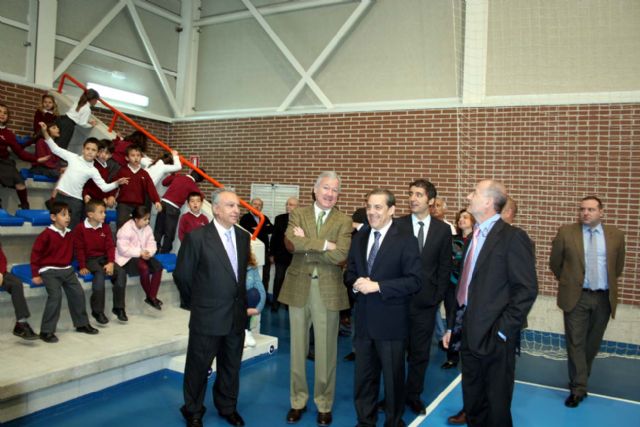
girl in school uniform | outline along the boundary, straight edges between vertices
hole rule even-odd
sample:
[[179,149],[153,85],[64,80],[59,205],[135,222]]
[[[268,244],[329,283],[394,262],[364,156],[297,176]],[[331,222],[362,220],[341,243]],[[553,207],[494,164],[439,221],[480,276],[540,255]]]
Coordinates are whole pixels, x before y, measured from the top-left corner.
[[53,96],[45,93],[41,99],[41,104],[37,108],[34,114],[33,125],[33,131],[35,136],[38,137],[41,135],[39,122],[44,122],[46,125],[56,122],[59,113],[57,104]]
[[152,230],[149,225],[150,215],[148,208],[142,205],[137,207],[133,210],[132,217],[117,232],[116,256],[115,262],[124,269],[129,276],[139,275],[141,284],[146,296],[144,302],[160,311],[163,303],[157,297],[158,292],[161,281],[163,268],[159,261],[153,257],[157,250]]
[[93,89],[89,89],[81,95],[75,108],[68,111],[65,115],[58,117],[56,122],[60,130],[60,136],[56,142],[62,148],[67,148],[73,136],[76,125],[86,128],[90,128],[96,125],[96,120],[91,119],[91,107],[96,105],[99,99],[99,93]]

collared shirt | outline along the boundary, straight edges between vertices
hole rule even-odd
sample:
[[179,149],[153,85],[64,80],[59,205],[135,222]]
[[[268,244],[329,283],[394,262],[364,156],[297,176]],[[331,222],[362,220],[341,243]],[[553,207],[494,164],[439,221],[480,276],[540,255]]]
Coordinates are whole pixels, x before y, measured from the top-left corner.
[[417,218],[416,214],[412,214],[411,216],[413,227],[414,234],[417,239],[420,227],[421,226],[417,222],[422,221],[424,225],[423,228],[423,237],[424,241],[423,241],[421,246],[424,247],[426,240],[428,232],[430,226],[431,216],[429,215],[425,218],[421,220]]
[[[55,232],[61,236],[63,238],[71,231],[68,227],[63,230],[58,229],[55,225],[51,224],[47,228]],[[66,269],[70,267],[70,265],[67,265],[63,266],[45,266],[39,269],[38,272],[41,273],[50,270],[62,270]]]
[[[226,237],[225,235],[228,231],[233,229],[233,225],[231,228],[224,228],[214,217],[213,222],[217,230],[224,245],[226,241]],[[232,232],[231,235],[234,247],[237,251],[236,237],[235,232]]]
[[[594,227],[594,235],[597,245],[598,280],[597,289],[602,290],[609,290],[607,269],[606,248],[606,241],[604,235],[604,230],[601,223]],[[590,227],[587,225],[583,224],[582,228],[585,259],[585,272],[589,271],[588,261],[589,263],[588,255],[589,245],[591,236]],[[583,284],[583,288],[590,289],[591,287],[586,273]]]
[[[314,202],[314,209],[315,221],[317,224],[317,220],[319,215],[321,211],[322,211],[326,212],[322,219],[322,223],[323,225],[326,221],[331,211],[331,209],[326,210],[322,209]],[[323,248],[323,251],[326,251],[328,242],[329,241],[325,240]]]
[[475,248],[471,262],[470,269],[471,267],[471,274],[472,276],[475,269],[476,262],[488,235],[491,230],[495,224],[500,218],[500,214],[497,213],[483,222],[475,225],[475,227],[480,229],[480,233],[478,235]]
[[391,221],[380,229],[378,230],[371,228],[367,248],[367,260],[369,257],[369,255],[375,241],[375,237],[374,234],[376,231],[380,233],[379,243],[379,247],[381,247],[383,241],[390,227],[393,222],[393,220],[391,220]]
[[101,229],[102,227],[102,223],[100,223],[96,226],[94,226],[90,223],[89,218],[85,218],[84,223],[84,227],[87,228],[91,228],[95,230]]

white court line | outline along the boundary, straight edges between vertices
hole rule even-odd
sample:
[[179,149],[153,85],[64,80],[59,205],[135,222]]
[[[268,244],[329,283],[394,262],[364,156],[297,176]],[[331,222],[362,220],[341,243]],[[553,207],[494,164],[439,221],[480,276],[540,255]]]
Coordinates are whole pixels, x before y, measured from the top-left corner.
[[408,427],[418,427],[437,407],[453,390],[461,381],[461,373],[437,396],[426,409],[426,414],[418,416],[414,420]]
[[[612,400],[628,403],[636,405],[640,405],[640,402],[621,398],[598,394],[593,393],[589,392],[588,396],[592,396]],[[554,390],[569,392],[569,390],[564,388],[557,387],[528,382],[524,381],[517,380],[514,382],[521,384]]]

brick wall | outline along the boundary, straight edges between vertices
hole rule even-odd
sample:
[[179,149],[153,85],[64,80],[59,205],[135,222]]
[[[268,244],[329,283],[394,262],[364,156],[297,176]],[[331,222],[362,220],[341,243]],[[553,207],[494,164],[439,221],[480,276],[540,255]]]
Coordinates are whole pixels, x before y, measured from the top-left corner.
[[[526,229],[536,243],[538,272],[542,294],[553,295],[557,286],[547,267],[550,243],[559,225],[576,220],[578,200],[586,194],[598,194],[605,202],[605,221],[625,230],[627,241],[627,262],[621,285],[621,301],[627,304],[640,305],[639,261],[640,227],[637,208],[640,195],[640,104],[584,105],[481,108],[314,115],[174,123],[170,125],[152,120],[133,118],[186,156],[200,156],[202,167],[223,184],[235,186],[240,196],[248,199],[251,183],[297,184],[301,186],[302,199],[309,201],[314,179],[321,170],[334,169],[343,176],[343,191],[338,205],[347,213],[362,205],[365,192],[376,186],[389,188],[399,196],[398,213],[407,214],[406,193],[408,181],[424,176],[434,182],[449,208],[448,219],[452,221],[456,210],[465,206],[464,197],[479,179],[493,177],[504,182],[519,205],[518,225]],[[8,105],[12,113],[11,127],[22,134],[30,129],[33,112],[43,91],[0,81],[0,100]],[[117,127],[125,134],[131,131],[120,121]],[[111,116],[96,112],[108,122]]]

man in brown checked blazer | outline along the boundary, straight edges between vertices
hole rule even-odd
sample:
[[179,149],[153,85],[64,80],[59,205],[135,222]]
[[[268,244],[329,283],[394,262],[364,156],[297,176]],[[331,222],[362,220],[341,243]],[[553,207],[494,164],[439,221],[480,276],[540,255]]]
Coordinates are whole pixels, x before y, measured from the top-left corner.
[[601,200],[593,195],[581,199],[579,211],[580,222],[562,226],[553,240],[550,257],[550,268],[559,282],[557,304],[563,310],[570,382],[570,394],[564,403],[568,407],[577,407],[587,394],[587,383],[593,361],[598,351],[610,316],[615,318],[618,292],[618,277],[622,274],[625,256],[625,242],[623,232],[613,226],[602,224],[603,208]]
[[309,397],[305,365],[309,339],[309,330],[312,323],[314,328],[315,350],[314,401],[318,411],[317,422],[321,427],[332,423],[331,411],[335,393],[337,346],[339,311],[349,307],[347,291],[343,283],[342,267],[347,257],[351,240],[352,222],[350,217],[335,208],[340,190],[340,178],[334,171],[320,173],[314,187],[315,201],[313,205],[296,209],[291,212],[285,236],[293,246],[293,259],[287,271],[278,301],[289,305],[291,344],[290,410],[287,415],[287,423],[296,423],[301,419]]

